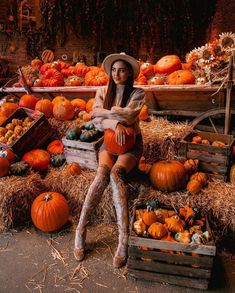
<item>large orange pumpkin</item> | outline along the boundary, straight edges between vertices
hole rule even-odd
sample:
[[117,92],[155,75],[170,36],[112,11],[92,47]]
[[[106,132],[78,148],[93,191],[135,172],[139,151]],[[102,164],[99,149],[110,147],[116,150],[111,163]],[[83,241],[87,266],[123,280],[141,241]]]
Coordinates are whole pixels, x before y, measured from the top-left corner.
[[47,117],[52,117],[53,115],[53,103],[48,99],[42,99],[40,100],[36,103],[35,110],[39,111],[45,115]]
[[63,86],[64,84],[64,79],[63,75],[57,70],[52,68],[46,71],[43,76],[42,81],[43,86],[48,87],[52,87]]
[[79,98],[76,98],[71,101],[71,102],[74,108],[75,114],[76,116],[79,112],[84,111],[86,110],[86,102],[84,100]]
[[0,177],[6,176],[9,172],[10,166],[10,164],[7,158],[3,157],[0,157]]
[[18,109],[19,105],[15,103],[14,103],[7,102],[3,104],[0,109],[0,113],[5,116],[8,117]]
[[86,73],[84,83],[87,86],[99,86],[106,85],[108,82],[108,77],[106,73],[103,70],[99,69],[95,69]]
[[47,147],[47,151],[51,154],[62,154],[64,150],[64,146],[62,142],[59,140],[53,140],[52,143],[51,141]]
[[71,66],[67,68],[61,70],[61,72],[64,77],[68,77],[74,75],[74,73],[75,67],[73,66]]
[[195,82],[195,77],[191,71],[187,70],[179,70],[170,74],[167,79],[168,84],[173,85],[191,84],[194,84]]
[[169,192],[176,191],[184,188],[187,180],[187,173],[183,165],[179,162],[175,160],[168,161],[166,160],[164,161],[160,161],[153,164],[151,169],[150,172],[150,179],[153,185],[159,190]]
[[156,73],[165,74],[169,74],[173,72],[182,68],[181,62],[179,57],[176,55],[167,55],[158,60],[154,67]]
[[66,100],[62,102],[55,103],[53,107],[53,113],[54,117],[58,120],[62,120],[62,121],[66,120],[70,120],[74,118],[74,114],[75,114],[73,106],[71,102],[67,100]]
[[22,160],[23,161],[27,162],[32,168],[38,171],[42,171],[48,168],[48,166],[50,162],[50,155],[47,151],[40,149],[35,149],[28,152],[23,155]]
[[40,75],[44,75],[46,71],[52,68],[52,67],[51,63],[47,63],[43,64],[40,68],[39,73],[40,71]]
[[69,215],[69,209],[68,204],[66,200],[62,194],[55,192],[50,191],[41,194],[36,197],[32,204],[31,211],[31,217],[34,224],[37,228],[44,232],[52,232],[57,230],[61,228],[68,221]]
[[26,94],[22,96],[19,101],[19,106],[22,107],[28,108],[34,110],[35,108],[35,106],[39,99],[33,95],[27,94]]
[[105,149],[109,152],[113,154],[121,154],[125,153],[132,148],[135,142],[135,133],[133,129],[134,128],[128,127],[127,130],[129,134],[125,134],[126,143],[122,145],[121,145],[116,142],[115,135],[115,131],[114,131],[110,129],[106,129],[104,132],[104,139]]

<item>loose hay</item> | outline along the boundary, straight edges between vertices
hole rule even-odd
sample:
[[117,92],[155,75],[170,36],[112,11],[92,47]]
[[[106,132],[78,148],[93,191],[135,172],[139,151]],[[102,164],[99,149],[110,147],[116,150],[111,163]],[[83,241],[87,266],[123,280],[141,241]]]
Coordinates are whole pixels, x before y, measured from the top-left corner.
[[61,121],[57,120],[54,118],[49,118],[48,121],[52,127],[55,133],[56,137],[60,138],[60,139],[64,136],[65,136],[66,131],[70,128],[74,127],[75,126],[82,126],[84,123],[84,121],[78,118],[74,120],[66,121]]
[[[66,173],[66,166],[56,169],[50,169],[47,175],[44,180],[44,183],[48,190],[52,190],[58,192],[62,194],[67,198],[70,209],[71,216],[72,216],[74,221],[78,220],[81,212],[82,206],[84,202],[87,191],[89,187],[95,176],[95,172],[87,169],[82,170],[82,174],[75,176],[68,176]],[[94,210],[91,216],[91,221],[96,224],[102,222],[109,223],[115,220],[115,215],[112,202],[111,189],[109,185],[105,191],[99,204]]]
[[7,230],[14,227],[25,224],[30,218],[30,211],[32,202],[36,196],[42,192],[44,188],[42,180],[38,174],[32,172],[30,175],[24,177],[16,176],[12,176],[4,177],[0,178],[0,191],[1,189],[0,198],[0,231]]
[[180,140],[185,136],[192,131],[192,127],[190,123],[186,122],[178,122],[174,123],[170,122],[166,119],[162,118],[158,118],[152,117],[150,122],[141,121],[140,124],[141,131],[143,136],[144,148],[143,156],[145,157],[147,163],[153,163],[159,160],[166,159],[173,159],[176,154],[179,147]]

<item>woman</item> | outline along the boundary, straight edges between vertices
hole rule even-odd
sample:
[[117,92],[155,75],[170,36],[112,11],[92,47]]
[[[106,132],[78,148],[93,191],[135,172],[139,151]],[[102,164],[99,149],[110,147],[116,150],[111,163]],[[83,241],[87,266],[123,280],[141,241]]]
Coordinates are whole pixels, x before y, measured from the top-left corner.
[[101,147],[99,153],[99,165],[97,171],[96,176],[87,193],[76,231],[74,255],[77,260],[82,260],[85,255],[85,242],[86,226],[89,216],[100,200],[103,193],[110,180],[113,194],[113,199],[116,211],[119,233],[119,244],[113,260],[114,267],[118,268],[126,264],[128,243],[128,229],[129,225],[127,192],[125,184],[123,180],[126,174],[136,167],[142,154],[143,146],[141,134],[138,121],[138,115],[145,101],[145,92],[141,89],[133,88],[133,82],[139,73],[139,66],[135,58],[122,53],[120,54],[112,54],[106,57],[103,63],[104,69],[109,76],[109,81],[108,88],[104,87],[97,91],[93,108],[92,115],[95,126],[101,130],[110,129],[114,130],[116,142],[121,145],[125,143],[125,136],[129,134],[126,126],[132,126],[135,131],[136,137],[134,146],[126,153],[119,155],[112,154],[105,150],[105,146]]

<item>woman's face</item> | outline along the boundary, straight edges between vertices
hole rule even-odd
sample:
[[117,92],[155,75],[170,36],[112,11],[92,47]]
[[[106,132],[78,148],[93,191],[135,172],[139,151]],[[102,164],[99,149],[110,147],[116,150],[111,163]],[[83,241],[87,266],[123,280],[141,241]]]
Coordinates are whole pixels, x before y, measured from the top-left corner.
[[111,69],[111,71],[112,77],[116,85],[117,84],[121,84],[121,85],[125,84],[128,78],[131,74],[131,73],[124,62],[122,61],[116,61],[113,65]]

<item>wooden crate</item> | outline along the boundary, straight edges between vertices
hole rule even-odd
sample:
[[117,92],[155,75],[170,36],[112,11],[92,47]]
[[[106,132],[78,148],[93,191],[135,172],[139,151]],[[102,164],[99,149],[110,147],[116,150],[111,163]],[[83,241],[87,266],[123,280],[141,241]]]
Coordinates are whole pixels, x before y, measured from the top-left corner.
[[33,119],[33,123],[29,129],[25,132],[22,135],[19,139],[14,142],[14,144],[10,145],[0,142],[0,147],[5,148],[10,148],[16,155],[20,156],[26,152],[36,148],[40,148],[53,134],[53,130],[50,125],[45,116],[45,115],[37,111],[35,111],[25,108],[18,108],[12,115],[7,118],[5,122],[0,126],[4,127],[9,123],[15,118],[22,119],[29,116]]
[[[235,141],[233,135],[227,135],[216,133],[205,132],[199,131],[194,131],[181,140],[180,146],[178,154],[180,158],[189,159],[199,159],[199,171],[201,171],[209,174],[209,175],[225,181],[228,179],[231,157],[231,150],[233,145]],[[198,144],[192,143],[192,137],[199,135],[202,139],[206,139],[212,142],[217,140],[225,143],[226,147],[218,147],[210,145],[202,144]]]
[[[128,274],[131,277],[139,280],[163,283],[200,289],[208,289],[211,277],[214,257],[216,253],[216,248],[213,239],[205,245],[201,244],[186,244],[175,242],[164,241],[137,236],[137,234],[132,229],[135,217],[135,207],[131,223],[131,232],[129,237],[128,260],[127,262]],[[212,234],[207,220],[206,228],[209,232],[212,238]],[[159,250],[170,250],[174,252],[173,254]],[[144,250],[139,247],[143,247],[151,250]],[[193,256],[192,253],[197,254],[197,256]]]
[[94,170],[96,170],[98,166],[98,154],[99,148],[103,142],[103,137],[99,138],[97,141],[91,142],[82,142],[78,140],[69,140],[64,137],[62,141],[65,147],[64,149],[64,153],[66,158],[67,163],[77,162],[82,167]]

